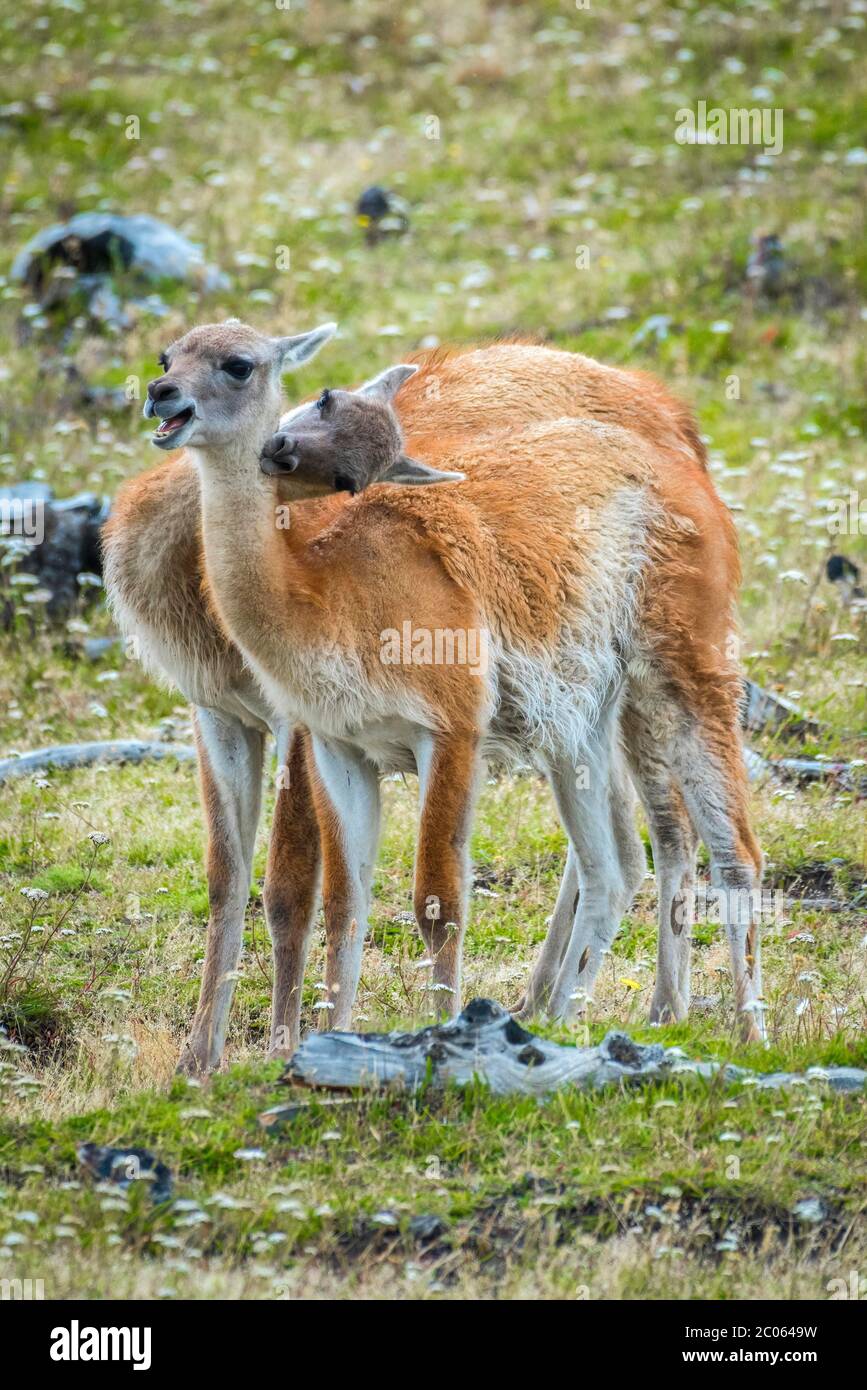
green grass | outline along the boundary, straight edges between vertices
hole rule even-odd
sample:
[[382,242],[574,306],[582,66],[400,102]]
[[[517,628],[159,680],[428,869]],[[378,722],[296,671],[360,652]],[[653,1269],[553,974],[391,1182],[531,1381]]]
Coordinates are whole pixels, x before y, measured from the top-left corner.
[[[5,1194],[4,1228],[24,1239],[12,1248],[19,1277],[51,1277],[59,1295],[106,1296],[106,1262],[113,1296],[158,1292],[196,1297],[231,1289],[255,1297],[358,1291],[365,1294],[520,1294],[584,1296],[730,1297],[758,1292],[772,1265],[791,1296],[819,1296],[841,1265],[837,1250],[862,1213],[863,1111],[860,1100],[797,1090],[783,1095],[670,1084],[647,1091],[597,1097],[561,1092],[547,1101],[492,1099],[480,1090],[417,1097],[366,1097],[333,1107],[314,1098],[276,1133],[257,1126],[257,1110],[279,1099],[275,1066],[238,1066],[203,1090],[176,1081],[167,1092],[129,1095],[113,1107],[58,1121],[11,1125],[0,1145],[0,1166],[14,1153],[13,1188]],[[125,1196],[82,1180],[74,1159],[81,1140],[152,1144],[158,1135],[160,1156],[178,1172],[177,1205],[153,1205],[138,1189]],[[821,1196],[821,1218],[814,1223],[799,1214],[798,1203]],[[433,1233],[417,1226],[420,1217],[437,1218]],[[856,1236],[848,1258],[857,1260],[861,1244]]]
[[[532,4],[293,4],[289,10],[162,2],[154,12],[120,0],[110,9],[39,4],[0,18],[0,55],[6,75],[0,137],[0,482],[41,476],[62,492],[106,491],[152,462],[136,402],[114,414],[81,405],[62,368],[71,358],[90,385],[146,384],[164,344],[189,324],[236,314],[270,331],[293,332],[336,317],[342,332],[313,367],[286,381],[291,395],[361,379],[430,340],[463,342],[515,331],[656,373],[696,407],[720,491],[734,509],[743,551],[742,654],[754,679],[791,697],[824,727],[808,752],[849,760],[866,754],[864,615],[844,608],[820,571],[833,548],[867,565],[867,521],[833,536],[827,510],[867,491],[864,457],[867,271],[863,186],[865,17],[850,7],[739,3],[724,16],[697,4],[575,7],[553,0]],[[26,1050],[0,1053],[0,1276],[45,1278],[47,1296],[416,1297],[827,1297],[828,1280],[865,1267],[863,1100],[798,1090],[780,1095],[697,1086],[530,1101],[493,1099],[481,1091],[310,1105],[276,1135],[259,1127],[257,1113],[284,1098],[275,1066],[264,1063],[270,971],[260,889],[265,843],[259,845],[226,1072],[201,1089],[173,1080],[172,1069],[195,1003],[207,916],[195,771],[186,764],[58,774],[0,790],[0,1022]],[[639,895],[603,972],[586,1032],[595,1040],[613,1025],[705,1055],[797,1069],[822,1061],[865,1063],[867,874],[863,802],[833,786],[757,788],[753,810],[779,912],[765,929],[770,1054],[735,1043],[725,943],[717,923],[700,924],[694,949],[695,1009],[688,1024],[659,1031],[645,1025],[656,963],[653,883]],[[233,279],[227,291],[160,285],[166,316],[141,311],[126,335],[21,316],[28,297],[7,279],[12,257],[33,232],[73,210],[151,211],[191,235]],[[188,739],[189,710],[118,648],[95,663],[83,657],[82,639],[111,631],[99,602],[84,604],[64,631],[45,628],[22,586],[12,586],[16,618],[0,640],[0,756],[50,742],[142,735]],[[556,895],[565,848],[546,789],[522,777],[486,785],[473,837],[478,891],[467,941],[466,991],[518,1000]],[[387,783],[385,827],[356,1022],[363,1027],[418,1025],[428,1020],[416,932],[400,918],[410,907],[416,787]],[[146,1195],[97,1192],[75,1163],[81,1139],[148,1146],[176,1170],[181,1209],[153,1209]],[[676,145],[674,113],[698,102],[784,109],[784,150]],[[410,205],[410,234],[369,249],[352,212],[358,192],[374,181],[398,191]],[[776,303],[751,302],[742,280],[754,233],[781,234],[795,289]],[[305,1025],[312,1026],[325,954],[318,924],[304,992]],[[409,1224],[422,1214],[444,1224],[426,1241]],[[793,1214],[811,1196],[824,1203],[815,1225]],[[789,751],[779,739],[756,741],[768,756]],[[667,315],[667,330],[640,332],[653,315]]]

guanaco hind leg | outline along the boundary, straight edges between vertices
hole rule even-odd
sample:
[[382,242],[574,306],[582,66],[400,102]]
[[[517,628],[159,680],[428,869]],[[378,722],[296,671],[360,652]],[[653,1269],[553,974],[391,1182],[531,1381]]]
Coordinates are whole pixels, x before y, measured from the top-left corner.
[[[692,872],[692,839],[686,828],[686,818],[707,847],[711,868],[711,885],[728,940],[737,1012],[744,1040],[764,1040],[765,1034],[759,943],[762,854],[750,827],[749,796],[735,703],[725,698],[687,701],[660,681],[656,686],[646,685],[641,695],[641,715],[647,726],[647,738],[656,750],[655,767],[665,769],[662,786],[651,794],[656,806],[657,833],[669,835],[666,897],[681,904]],[[678,936],[678,911],[672,907],[668,925],[660,914],[660,931]],[[664,812],[665,775],[669,776],[669,814]]]
[[657,972],[650,1014],[651,1021],[663,1023],[683,1020],[687,1016],[690,1000],[690,962],[697,839],[665,749],[654,738],[649,724],[637,707],[627,703],[623,717],[624,742],[630,767],[645,813],[653,852],[658,904]]
[[322,892],[326,931],[326,995],[320,1003],[320,1026],[324,1029],[349,1029],[360,976],[364,940],[367,930],[370,893],[378,841],[380,818],[379,776],[375,767],[356,748],[342,741],[313,736],[311,740],[313,791],[321,837],[323,878]]

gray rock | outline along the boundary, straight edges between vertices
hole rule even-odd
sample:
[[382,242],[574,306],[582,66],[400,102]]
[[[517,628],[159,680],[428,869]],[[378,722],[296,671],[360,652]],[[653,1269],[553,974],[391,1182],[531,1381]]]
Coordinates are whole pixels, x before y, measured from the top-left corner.
[[[39,587],[49,593],[44,610],[51,619],[63,618],[76,605],[90,585],[82,576],[101,573],[100,530],[108,514],[109,500],[89,492],[58,501],[44,482],[31,480],[0,489],[0,554],[6,551],[4,568],[7,572],[33,576]],[[8,627],[13,615],[11,589],[0,600],[0,621]]]
[[200,247],[166,224],[147,214],[126,215],[103,212],[87,212],[75,215],[68,222],[55,224],[37,233],[15,258],[11,270],[12,278],[28,284],[38,292],[44,280],[46,271],[53,263],[71,266],[82,276],[111,276],[117,269],[134,270],[150,280],[170,279],[192,283],[205,290],[226,287],[228,278],[204,261]]

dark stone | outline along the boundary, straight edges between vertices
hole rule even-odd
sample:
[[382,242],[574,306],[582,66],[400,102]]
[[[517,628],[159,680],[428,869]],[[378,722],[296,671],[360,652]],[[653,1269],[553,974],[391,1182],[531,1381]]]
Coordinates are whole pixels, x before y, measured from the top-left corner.
[[386,216],[389,211],[389,200],[387,192],[381,186],[373,185],[364,190],[358,199],[357,210],[358,215],[368,217],[373,220],[377,220]]
[[828,581],[837,582],[845,578],[857,581],[860,576],[860,568],[847,557],[841,554],[834,554],[829,557],[826,563],[826,574]]
[[[44,612],[50,619],[63,619],[80,601],[92,598],[99,589],[97,584],[80,585],[79,575],[102,576],[100,533],[109,511],[109,500],[92,493],[83,493],[67,499],[56,499],[43,482],[31,480],[0,489],[0,542],[16,552],[17,572],[33,575],[52,596],[43,607],[33,610],[31,620],[35,621],[38,612]],[[38,544],[25,535],[16,510],[29,505],[26,521],[27,529],[37,524],[42,537]],[[9,626],[13,616],[12,595],[7,592],[0,604],[3,626]]]
[[172,1171],[149,1151],[140,1147],[116,1148],[85,1141],[77,1147],[77,1155],[82,1165],[99,1181],[113,1183],[124,1191],[133,1181],[145,1181],[151,1183],[151,1197],[156,1204],[168,1201],[172,1194],[173,1182]]
[[505,1009],[494,1001],[486,998],[475,998],[467,1005],[457,1020],[471,1026],[477,1026],[500,1019],[506,1020],[510,1017]]
[[531,1043],[533,1040],[533,1035],[520,1026],[514,1019],[510,1018],[506,1024],[504,1030],[504,1035],[505,1039],[509,1044],[517,1046],[526,1043]]
[[628,1035],[617,1032],[612,1032],[603,1040],[603,1047],[608,1057],[622,1066],[637,1068],[641,1066],[643,1049],[641,1045],[634,1042]]
[[445,1235],[448,1230],[448,1223],[440,1216],[429,1213],[415,1215],[409,1222],[409,1233],[420,1243],[428,1243]]

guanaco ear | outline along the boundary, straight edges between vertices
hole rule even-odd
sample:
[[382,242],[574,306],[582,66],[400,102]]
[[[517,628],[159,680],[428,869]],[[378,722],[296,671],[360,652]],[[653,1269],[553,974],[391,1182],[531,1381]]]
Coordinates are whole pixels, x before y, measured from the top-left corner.
[[466,475],[460,472],[451,472],[434,469],[425,464],[404,455],[395,463],[390,466],[385,473],[376,480],[377,482],[406,485],[428,485],[463,481]]
[[391,401],[404,382],[418,371],[417,365],[399,364],[386,369],[378,375],[358,388],[357,394],[385,401]]
[[275,354],[282,370],[289,370],[299,366],[314,356],[334,334],[337,329],[337,323],[331,322],[322,325],[306,333],[273,340],[275,347]]

